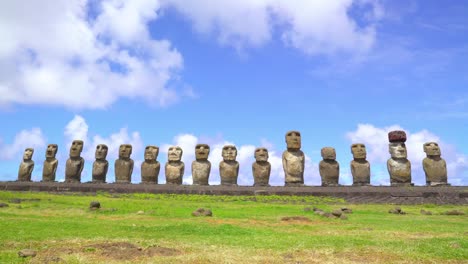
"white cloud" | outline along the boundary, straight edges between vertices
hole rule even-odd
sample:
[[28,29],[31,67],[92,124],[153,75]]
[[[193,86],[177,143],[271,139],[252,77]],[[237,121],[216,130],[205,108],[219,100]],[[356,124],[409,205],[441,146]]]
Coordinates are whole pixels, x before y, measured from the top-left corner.
[[[10,160],[18,158],[21,160],[23,152],[26,148],[34,148],[36,153],[39,148],[43,148],[46,144],[46,140],[40,128],[33,128],[30,130],[22,130],[18,133],[16,135],[14,139],[12,144],[3,144],[0,140],[0,160]],[[34,155],[33,158],[34,161]]]
[[386,167],[386,162],[390,157],[388,150],[388,132],[394,130],[402,130],[406,131],[407,137],[406,143],[408,156],[412,167],[412,182],[418,185],[425,185],[425,175],[422,166],[422,161],[426,156],[423,149],[423,144],[432,141],[438,142],[441,149],[442,157],[447,161],[448,179],[449,183],[456,185],[466,185],[468,182],[468,160],[467,155],[458,152],[453,145],[448,144],[444,142],[436,135],[425,129],[414,133],[407,130],[398,125],[394,125],[382,128],[376,127],[370,124],[359,124],[356,130],[346,134],[346,137],[353,143],[365,143],[368,154],[367,158],[371,164],[371,180],[377,182],[377,184],[389,184],[389,176]]
[[[351,0],[331,1],[325,0],[313,1],[249,0],[227,1],[205,0],[162,0],[163,5],[174,7],[181,13],[191,20],[196,31],[205,34],[215,34],[221,44],[232,46],[238,49],[251,46],[256,47],[263,45],[272,39],[274,30],[278,31],[286,45],[291,46],[311,55],[322,54],[332,54],[337,52],[360,53],[369,50],[374,43],[376,33],[375,22],[383,16],[383,9],[377,0]],[[365,25],[359,25],[354,18],[350,16],[349,11],[354,8],[365,10],[358,17]]]
[[169,82],[178,78],[177,73],[182,67],[183,63],[181,54],[172,47],[169,41],[151,39],[148,29],[148,22],[156,18],[159,6],[157,0],[147,1],[122,1],[110,0],[98,2],[94,21],[89,18],[93,13],[89,9],[89,2],[84,0],[34,1],[17,0],[19,1],[1,1],[0,6],[0,35],[7,36],[0,44],[0,105],[17,104],[49,104],[75,108],[106,108],[121,97],[138,98],[159,105],[166,105],[178,100],[178,92],[168,87]]

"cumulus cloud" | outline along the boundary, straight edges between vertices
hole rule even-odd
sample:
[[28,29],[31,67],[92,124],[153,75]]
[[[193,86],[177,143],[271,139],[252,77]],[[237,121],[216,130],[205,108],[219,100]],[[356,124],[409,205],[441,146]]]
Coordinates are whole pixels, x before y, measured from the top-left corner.
[[[359,124],[356,130],[347,133],[346,136],[352,143],[365,143],[368,153],[367,158],[371,164],[372,168],[372,175],[373,180],[380,184],[389,184],[389,176],[386,167],[386,162],[390,155],[388,149],[388,132],[395,130],[404,130],[407,135],[407,139],[406,143],[408,156],[412,167],[412,182],[418,185],[425,185],[425,175],[422,166],[422,161],[426,156],[423,150],[423,144],[431,141],[438,142],[442,153],[442,157],[447,161],[448,181],[454,185],[466,185],[468,182],[468,159],[466,155],[457,151],[454,146],[446,143],[438,136],[425,129],[417,132],[412,132],[405,129],[398,125],[394,125],[380,128],[370,124]],[[373,170],[375,167],[378,170]]]
[[[190,134],[182,134],[175,136],[171,144],[167,143],[163,144],[160,149],[166,156],[161,158],[162,162],[161,172],[159,178],[161,183],[165,183],[164,168],[165,159],[167,161],[167,151],[170,146],[179,146],[184,150],[182,160],[185,164],[185,171],[183,180],[184,184],[192,184],[191,164],[195,159],[195,148],[196,144],[209,142],[210,148],[209,160],[212,166],[209,181],[211,185],[220,185],[219,164],[222,160],[222,148],[226,145],[236,145],[237,151],[237,157],[236,159],[239,163],[239,167],[238,184],[250,186],[254,183],[252,172],[252,164],[255,160],[254,153],[255,148],[260,146],[268,148],[269,154],[269,161],[271,165],[270,185],[284,186],[284,173],[282,165],[282,151],[277,151],[271,143],[265,139],[262,139],[259,146],[249,145],[237,145],[233,142],[220,138],[207,140],[207,139],[200,140],[197,136]],[[311,160],[306,154],[305,167],[305,183],[309,185],[320,185],[320,177],[318,173],[318,164],[311,161]]]
[[33,148],[36,150],[45,147],[46,143],[45,144],[46,140],[40,128],[33,128],[29,130],[22,130],[16,134],[12,144],[3,144],[0,140],[0,160],[10,160],[21,157],[23,152],[27,148]]
[[[205,0],[161,0],[164,6],[173,7],[191,20],[196,31],[203,34],[214,34],[221,44],[232,46],[239,49],[246,47],[258,47],[271,40],[275,30],[277,30],[285,44],[310,55],[323,54],[329,55],[336,52],[359,53],[369,50],[374,43],[376,34],[375,24],[383,15],[383,9],[377,0],[349,0],[331,1],[325,0],[313,1],[249,0],[227,1]],[[362,12],[356,12],[362,24],[358,24],[350,14],[350,10],[358,10]]]
[[159,7],[158,0],[125,1],[109,0],[97,2],[97,8],[91,11],[89,2],[84,0],[32,1],[18,0],[20,1],[1,1],[0,6],[0,34],[5,37],[0,44],[0,105],[17,104],[49,104],[75,108],[106,108],[120,98],[138,98],[157,105],[167,105],[178,100],[178,93],[169,87],[169,82],[178,78],[177,74],[184,64],[181,54],[171,46],[169,41],[152,39],[148,31],[148,23],[157,17]]

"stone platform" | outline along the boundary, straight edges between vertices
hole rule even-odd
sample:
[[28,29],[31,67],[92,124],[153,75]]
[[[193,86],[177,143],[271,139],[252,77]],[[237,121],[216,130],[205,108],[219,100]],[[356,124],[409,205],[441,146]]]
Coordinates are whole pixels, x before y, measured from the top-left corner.
[[377,186],[353,187],[355,186],[324,187],[316,186],[294,187],[275,186],[269,187],[233,186],[218,186],[174,185],[157,184],[152,185],[146,184],[117,184],[113,183],[105,184],[81,183],[54,183],[32,182],[0,182],[0,190],[7,191],[26,191],[60,193],[69,192],[77,192],[93,194],[97,192],[120,193],[148,193],[179,194],[226,195],[283,195],[316,196],[334,197],[343,199],[348,203],[361,204],[365,203],[392,204],[447,204],[468,205],[468,186],[427,187],[425,186],[403,187]]

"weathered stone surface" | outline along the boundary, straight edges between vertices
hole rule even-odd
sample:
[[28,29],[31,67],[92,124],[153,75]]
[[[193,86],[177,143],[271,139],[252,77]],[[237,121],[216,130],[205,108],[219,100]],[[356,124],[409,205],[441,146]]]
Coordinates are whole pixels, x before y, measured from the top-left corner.
[[394,209],[390,209],[389,212],[389,213],[396,214],[406,214],[406,212],[402,211],[403,210],[399,207],[395,207]]
[[351,152],[353,155],[353,159],[350,163],[351,172],[353,179],[353,186],[365,186],[370,185],[370,163],[366,159],[367,154],[365,145],[361,143],[356,143],[351,145]]
[[67,161],[66,163],[65,174],[65,182],[81,182],[81,174],[84,167],[84,163],[85,163],[84,159],[80,156],[83,149],[84,144],[82,140],[74,140],[70,148],[70,157]]
[[323,159],[319,164],[319,172],[321,176],[322,186],[338,186],[339,176],[339,164],[336,160],[336,152],[334,148],[330,147],[325,147],[321,149],[321,155]]
[[342,220],[348,220],[348,216],[347,216],[344,214],[342,214],[342,216],[341,214],[339,218]]
[[334,216],[339,217],[344,213],[340,210],[334,210],[331,212]]
[[421,214],[426,215],[432,215],[432,212],[431,211],[427,211],[423,209],[421,209],[420,212]]
[[209,160],[208,162],[208,158],[210,151],[210,147],[206,144],[197,144],[195,147],[195,152],[196,160],[192,162],[191,169],[192,173],[193,185],[208,185],[210,172],[211,172],[211,164]]
[[23,249],[18,252],[18,256],[21,257],[25,258],[28,257],[34,257],[38,254],[37,253],[35,250],[29,249]]
[[93,201],[91,202],[90,203],[89,207],[91,210],[95,210],[100,208],[101,206],[100,202],[98,201]]
[[344,207],[340,209],[342,210],[341,211],[346,214],[350,214],[353,213],[352,209],[351,209]]
[[388,133],[388,136],[389,142],[406,142],[407,139],[405,131],[396,130]]
[[147,184],[157,184],[158,182],[158,178],[160,171],[160,164],[157,160],[157,159],[159,152],[159,148],[156,146],[150,146],[152,145],[145,147],[145,152],[144,156],[145,160],[141,165],[141,179],[142,183]]
[[239,163],[236,161],[237,151],[236,147],[233,145],[225,145],[222,150],[223,161],[220,162],[219,166],[219,170],[221,181],[221,185],[232,185],[236,186],[238,177],[239,167]]
[[447,168],[446,161],[441,158],[441,153],[439,145],[435,142],[428,142],[423,145],[425,154],[426,153],[427,157],[423,159],[423,167],[426,177],[426,184],[429,186],[448,185],[447,180]]
[[108,162],[106,159],[108,151],[108,146],[104,144],[100,144],[96,146],[95,157],[96,160],[94,161],[92,171],[92,182],[95,183],[105,183],[106,181],[106,177],[108,170]]
[[254,179],[254,186],[270,186],[269,183],[270,176],[271,170],[271,165],[268,161],[269,156],[268,154],[268,150],[265,148],[256,148],[254,154],[256,160],[252,165],[252,172]]
[[178,146],[170,146],[168,152],[168,162],[166,162],[165,167],[166,184],[173,184],[180,185],[182,184],[185,167],[185,163],[181,161],[183,150]]
[[285,175],[285,186],[304,186],[304,171],[305,157],[304,153],[300,150],[301,146],[301,135],[299,131],[288,131],[285,136],[285,140],[287,145],[287,150],[283,151],[282,158],[283,168]]
[[34,168],[34,162],[32,159],[33,154],[35,149],[31,148],[26,148],[23,155],[23,160],[20,164],[18,172],[18,181],[27,181],[25,182],[31,181],[31,178],[32,172]]
[[46,159],[43,164],[42,181],[45,182],[54,182],[56,178],[56,172],[58,165],[58,161],[56,158],[56,154],[58,150],[58,145],[56,144],[49,144],[46,151]]
[[198,208],[198,209],[192,212],[192,216],[197,216],[195,217],[202,216],[212,217],[213,215],[212,211],[210,209]]
[[[391,158],[387,162],[387,167],[390,177],[390,181],[392,186],[411,186],[411,164],[407,157],[407,152],[405,143],[402,141],[396,141],[397,139],[402,140],[403,138],[406,140],[406,134],[402,131],[393,131],[389,133],[389,139],[392,138],[393,142],[389,142],[389,153],[391,154]],[[404,134],[404,137],[402,135]]]
[[131,178],[133,171],[134,166],[134,162],[131,158],[132,150],[132,145],[128,144],[122,144],[119,148],[119,158],[115,161],[114,165],[115,177],[115,182],[118,183],[129,183],[131,182]]

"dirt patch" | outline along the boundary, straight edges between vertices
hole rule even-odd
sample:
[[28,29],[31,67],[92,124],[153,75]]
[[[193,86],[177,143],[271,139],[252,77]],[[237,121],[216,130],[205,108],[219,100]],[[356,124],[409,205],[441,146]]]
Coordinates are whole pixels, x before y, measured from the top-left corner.
[[181,255],[181,251],[177,249],[158,246],[152,246],[145,248],[139,246],[128,242],[105,242],[103,243],[91,244],[83,246],[78,245],[74,247],[49,248],[49,249],[38,252],[38,256],[30,263],[66,263],[67,256],[74,255],[80,256],[80,259],[93,259],[95,260],[110,259],[118,261],[142,260],[151,257],[156,257],[158,256],[165,257]]
[[290,222],[311,222],[311,221],[308,217],[300,216],[286,216],[288,217],[283,217],[282,216],[281,221]]

